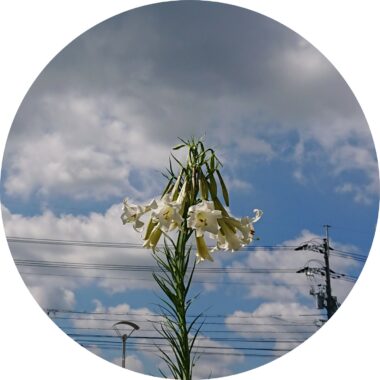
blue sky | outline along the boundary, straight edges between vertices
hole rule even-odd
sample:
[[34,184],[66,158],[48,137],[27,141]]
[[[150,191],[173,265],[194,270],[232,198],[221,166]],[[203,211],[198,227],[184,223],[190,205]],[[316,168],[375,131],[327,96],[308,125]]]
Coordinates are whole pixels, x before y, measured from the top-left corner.
[[[366,255],[371,245],[376,220],[378,200],[377,160],[369,130],[361,110],[347,85],[326,59],[300,37],[262,16],[227,6],[195,2],[147,7],[121,15],[92,29],[63,50],[42,73],[28,93],[14,121],[5,151],[2,178],[3,219],[7,236],[97,241],[140,242],[132,230],[121,225],[119,218],[122,198],[127,195],[141,203],[157,195],[164,184],[159,173],[167,164],[170,147],[176,144],[176,137],[206,134],[207,142],[219,152],[224,163],[224,173],[231,192],[231,211],[237,215],[247,215],[256,207],[264,209],[264,217],[257,225],[258,245],[295,245],[323,233],[322,224],[330,223],[334,248]],[[195,288],[202,293],[196,310],[210,307],[209,314],[225,314],[223,329],[233,331],[233,315],[273,323],[273,315],[288,312],[287,320],[299,321],[299,314],[317,313],[305,278],[251,275],[252,286],[204,284]],[[147,274],[127,273],[131,281],[65,277],[23,275],[38,303],[47,308],[95,312],[153,313],[154,294]],[[79,262],[151,264],[150,253],[139,249],[133,250],[46,246],[12,243],[10,247],[15,258]],[[241,252],[233,255],[219,254],[213,267],[301,267],[316,254],[278,251],[268,252]],[[262,359],[231,355],[224,365],[213,368],[213,377],[239,372],[262,364]],[[157,359],[137,351],[130,356],[129,368],[151,374]],[[334,258],[334,269],[351,274],[360,273],[361,263]],[[342,301],[353,284],[335,280],[334,291]],[[110,360],[119,360],[118,351],[95,350]],[[199,376],[207,376],[211,365],[204,361],[199,364]],[[225,274],[223,281],[248,281],[240,275]],[[229,351],[233,344],[212,340],[212,345]],[[77,270],[63,274],[100,275],[94,271]],[[80,320],[64,320],[66,326],[83,327]],[[254,332],[246,331],[231,336],[249,338]],[[46,269],[38,268],[39,273],[49,274]],[[213,275],[211,280],[222,281]]]

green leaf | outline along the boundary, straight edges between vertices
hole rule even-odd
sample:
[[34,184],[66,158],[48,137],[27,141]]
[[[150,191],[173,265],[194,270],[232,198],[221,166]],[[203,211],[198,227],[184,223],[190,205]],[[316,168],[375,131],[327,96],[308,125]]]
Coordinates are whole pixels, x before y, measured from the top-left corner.
[[173,173],[172,163],[170,157],[169,158],[169,164],[170,170],[168,170],[169,173],[173,175],[174,171]]
[[171,178],[168,182],[168,183],[163,192],[161,196],[161,198],[167,193],[171,190],[171,186],[173,181],[173,178]]
[[172,148],[172,150],[178,150],[184,147],[185,146],[187,145],[184,144],[180,144]]
[[210,167],[212,173],[215,169],[215,157],[214,152],[211,156],[210,161]]
[[199,140],[198,144],[201,148],[201,152],[205,152],[204,144],[200,141]]
[[211,196],[213,199],[217,197],[217,185],[214,177],[211,171],[209,174],[209,180],[208,184]]
[[185,140],[179,137],[177,137],[180,141],[184,143],[184,145],[188,145],[188,141]]
[[179,165],[181,168],[184,168],[181,162],[172,154],[171,155],[174,159]]
[[206,200],[208,199],[208,190],[207,181],[202,171],[200,169],[199,174],[199,178],[201,194],[203,199]]
[[222,211],[222,214],[223,216],[228,218],[229,216],[228,212],[226,210],[222,204],[219,200],[220,199],[217,198],[213,199],[215,206],[216,209]]
[[215,156],[216,159],[219,166],[220,165],[222,168],[223,166],[220,160]]
[[218,176],[222,189],[223,197],[225,201],[227,208],[229,205],[229,196],[227,188],[219,171],[220,170],[216,170]]

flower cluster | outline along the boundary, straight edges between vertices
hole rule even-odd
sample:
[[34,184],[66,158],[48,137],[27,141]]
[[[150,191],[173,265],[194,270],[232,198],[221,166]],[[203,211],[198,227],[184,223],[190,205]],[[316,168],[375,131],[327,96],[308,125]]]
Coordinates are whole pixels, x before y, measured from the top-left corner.
[[[236,251],[252,242],[254,235],[254,228],[253,223],[257,222],[262,217],[262,210],[254,209],[255,215],[253,218],[245,217],[238,220],[228,215],[225,211],[215,210],[214,202],[210,201],[202,201],[202,202],[189,208],[189,215],[187,219],[188,226],[196,231],[197,255],[199,261],[207,260],[214,261],[209,253],[219,250],[232,251]],[[216,245],[210,252],[204,239],[204,232],[209,232],[209,236],[216,241]]]
[[[179,232],[178,239],[185,237],[185,244],[194,231],[197,250],[198,261],[207,260],[213,261],[211,254],[217,250],[236,251],[252,242],[254,234],[253,224],[259,220],[263,212],[254,208],[254,216],[239,219],[232,217],[220,201],[220,196],[222,194],[225,206],[229,207],[229,194],[219,169],[222,165],[213,149],[204,147],[202,140],[195,140],[185,141],[180,139],[183,143],[173,148],[174,152],[179,149],[187,148],[187,159],[185,163],[180,162],[172,153],[171,157],[179,164],[179,174],[175,175],[170,161],[170,169],[168,169],[168,183],[161,198],[143,206],[132,204],[126,199],[123,204],[123,213],[121,217],[123,224],[132,223],[135,230],[141,232],[145,224],[141,219],[146,214],[150,214],[145,230],[144,247],[155,249],[162,235],[177,229]],[[205,238],[206,231],[210,238],[216,241],[215,247],[209,250]]]
[[[155,249],[161,235],[177,229],[181,229],[183,224],[195,232],[195,237],[197,249],[197,255],[198,261],[208,260],[213,261],[211,253],[218,250],[235,251],[248,244],[253,240],[254,232],[253,224],[259,220],[262,214],[262,211],[255,209],[253,218],[245,217],[239,220],[228,215],[225,210],[221,210],[215,209],[215,205],[213,201],[202,200],[201,202],[189,207],[185,216],[184,211],[183,197],[180,192],[176,200],[173,200],[173,192],[170,194],[166,194],[159,200],[153,200],[147,205],[137,205],[129,203],[128,198],[123,201],[123,212],[121,216],[123,224],[132,223],[135,230],[141,232],[145,224],[140,218],[145,214],[150,213],[149,221],[146,228],[143,247]],[[216,246],[210,250],[207,245],[204,236],[207,231],[210,238],[216,240]]]

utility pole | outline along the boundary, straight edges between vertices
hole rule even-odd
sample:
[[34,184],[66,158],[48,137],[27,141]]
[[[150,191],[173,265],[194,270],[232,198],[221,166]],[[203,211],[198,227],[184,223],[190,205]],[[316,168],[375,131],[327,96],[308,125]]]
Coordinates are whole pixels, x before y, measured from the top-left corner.
[[329,237],[329,231],[330,225],[324,225],[326,236],[323,240],[324,240],[324,255],[326,278],[326,304],[327,316],[329,320],[336,311],[337,309],[336,297],[335,299],[332,295],[331,284],[330,272],[329,257],[330,252]]
[[330,268],[329,258],[330,250],[329,233],[329,229],[331,226],[327,224],[323,226],[325,229],[325,237],[323,240],[323,244],[317,244],[312,242],[308,242],[294,249],[297,250],[310,250],[324,255],[324,262],[317,260],[310,260],[310,262],[316,262],[320,267],[310,267],[307,265],[296,273],[305,273],[308,278],[316,274],[325,277],[325,286],[318,285],[319,289],[317,292],[312,286],[310,294],[317,297],[317,304],[318,309],[326,309],[327,313],[327,318],[330,319],[337,309],[338,305],[336,297],[332,296],[331,279],[331,274],[337,278],[341,276],[336,274]]

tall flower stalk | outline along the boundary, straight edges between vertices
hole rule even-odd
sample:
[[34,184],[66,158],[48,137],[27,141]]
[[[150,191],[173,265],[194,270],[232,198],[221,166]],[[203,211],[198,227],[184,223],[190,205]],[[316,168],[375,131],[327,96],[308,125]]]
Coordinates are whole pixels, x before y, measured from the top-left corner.
[[[187,149],[187,158],[183,163],[172,153],[171,157],[178,164],[178,174],[173,171],[172,160],[169,160],[170,166],[165,175],[168,182],[160,198],[153,200],[147,205],[135,205],[130,203],[128,199],[124,199],[122,219],[123,224],[132,223],[135,230],[144,233],[143,246],[151,249],[159,269],[153,276],[163,293],[160,306],[163,320],[157,332],[166,339],[171,348],[171,353],[158,348],[174,379],[190,380],[197,356],[194,353],[196,339],[201,327],[194,328],[202,314],[190,320],[187,314],[194,300],[189,294],[196,263],[206,260],[213,261],[213,253],[220,250],[235,251],[252,242],[254,234],[253,224],[260,219],[262,211],[255,209],[254,216],[238,219],[230,215],[227,209],[229,205],[229,193],[220,172],[221,164],[212,148],[206,149],[202,141],[193,139],[186,141],[180,139],[182,143],[172,149],[175,151]],[[196,259],[189,269],[193,241],[189,241],[194,237],[196,249]],[[216,246],[210,249],[206,241],[205,232]],[[163,248],[158,248],[158,243],[163,237]],[[141,220],[147,216],[147,221]]]

